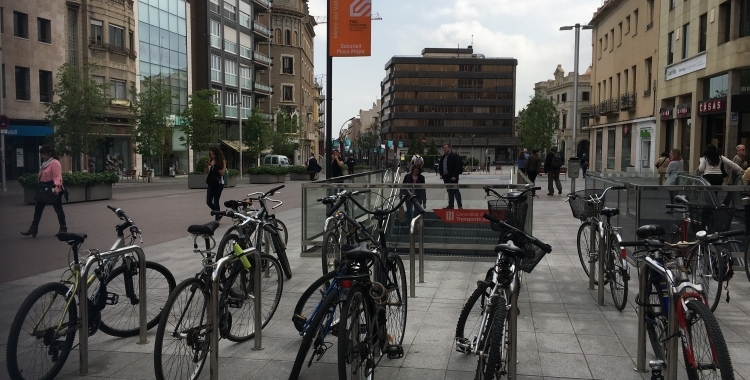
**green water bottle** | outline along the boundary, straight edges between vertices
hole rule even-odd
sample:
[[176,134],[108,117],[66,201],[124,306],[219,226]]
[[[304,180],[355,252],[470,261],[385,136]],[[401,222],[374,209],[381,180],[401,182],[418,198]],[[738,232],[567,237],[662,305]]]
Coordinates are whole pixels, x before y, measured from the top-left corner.
[[243,250],[239,245],[239,244],[235,243],[233,247],[234,252],[235,256],[239,257],[240,260],[245,268],[245,269],[249,269],[251,268],[251,264],[245,254]]

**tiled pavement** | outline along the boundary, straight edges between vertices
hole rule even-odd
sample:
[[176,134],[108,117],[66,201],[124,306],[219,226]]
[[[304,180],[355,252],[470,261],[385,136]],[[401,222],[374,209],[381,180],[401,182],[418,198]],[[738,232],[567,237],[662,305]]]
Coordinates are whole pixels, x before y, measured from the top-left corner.
[[[524,281],[519,299],[520,313],[518,321],[519,379],[649,379],[650,375],[633,372],[636,349],[637,325],[633,295],[638,284],[630,282],[629,305],[622,313],[614,309],[607,291],[604,307],[595,305],[596,291],[587,290],[587,278],[579,263],[575,243],[578,222],[570,216],[570,211],[562,196],[547,196],[543,190],[535,201],[534,235],[555,248]],[[483,277],[491,262],[428,260],[425,269],[426,284],[417,284],[417,298],[408,299],[408,318],[403,359],[383,360],[375,373],[378,378],[395,379],[473,379],[476,362],[475,356],[457,353],[452,345],[456,322],[462,306],[473,290],[477,280]],[[301,341],[290,321],[293,306],[301,293],[319,274],[319,259],[299,257],[299,244],[291,243],[289,255],[295,277],[285,283],[281,304],[273,319],[263,332],[263,351],[254,351],[252,341],[240,345],[221,340],[220,379],[286,379]],[[150,331],[148,345],[139,345],[136,338],[118,339],[100,333],[90,338],[89,375],[78,376],[78,350],[72,352],[59,378],[64,379],[78,378],[153,379],[153,342],[155,331]],[[716,313],[729,346],[737,379],[750,380],[750,286],[743,273],[737,273],[731,283],[731,304],[722,302]],[[21,302],[37,285],[60,278],[57,271],[0,285],[0,349],[4,352],[9,325]],[[192,275],[200,265],[199,258],[191,252],[192,242],[186,238],[151,247],[146,253],[147,257],[168,267],[179,281]],[[335,379],[335,350],[302,374],[301,379]],[[292,243],[300,239],[300,209],[295,209],[277,214],[287,223]],[[7,379],[4,354],[0,359],[0,379]],[[491,177],[475,177],[474,181],[487,182]],[[201,377],[207,379],[209,371],[207,364]],[[649,347],[648,358],[654,358]]]

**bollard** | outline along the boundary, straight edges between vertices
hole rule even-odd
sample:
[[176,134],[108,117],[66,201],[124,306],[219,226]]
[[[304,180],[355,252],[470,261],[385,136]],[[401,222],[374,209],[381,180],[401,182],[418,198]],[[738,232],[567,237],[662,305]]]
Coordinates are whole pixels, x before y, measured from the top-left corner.
[[648,290],[647,277],[647,266],[645,261],[638,262],[639,284],[639,288],[638,299],[640,303],[637,308],[638,322],[637,349],[637,353],[636,368],[633,369],[638,372],[647,372],[646,365],[646,327],[645,316],[646,308],[645,304],[648,302],[647,295]]
[[[97,261],[96,257],[91,255],[87,258],[86,263],[79,274],[78,285],[78,295],[80,326],[79,327],[79,374],[84,375],[88,374],[88,294],[87,280],[89,271]],[[139,264],[139,344],[148,344],[146,333],[147,328],[146,291],[146,262],[143,250],[138,246],[130,246],[99,254],[101,260],[119,257],[132,252],[136,254]]]
[[511,299],[510,303],[511,307],[509,311],[510,315],[508,321],[508,331],[510,343],[508,361],[508,379],[517,379],[517,343],[518,339],[517,334],[517,319],[518,311],[517,306],[518,292],[518,288],[520,284],[520,279],[517,275],[511,290]]
[[589,253],[589,290],[594,290],[595,284],[595,266],[594,253],[592,250],[595,245],[596,238],[596,233],[594,225],[594,220],[590,218],[590,230]]
[[[597,276],[598,280],[597,299],[597,304],[600,306],[604,306],[604,287],[605,289],[604,273],[605,259],[607,259],[608,251],[607,253],[608,245],[612,242],[608,242],[609,238],[602,235],[599,240],[599,246],[597,260],[599,265],[598,266]],[[600,231],[604,229],[599,228]]]
[[419,229],[420,238],[419,243],[420,243],[419,264],[419,283],[425,283],[424,276],[424,259],[425,255],[424,236],[424,220],[423,216],[420,216],[420,220]]
[[422,226],[421,222],[422,222],[423,215],[419,215],[412,219],[410,225],[410,297],[415,298],[415,278],[416,274],[415,261],[415,229],[419,228],[420,234],[420,283],[424,282],[423,279],[423,269],[424,261],[423,263],[424,250]]

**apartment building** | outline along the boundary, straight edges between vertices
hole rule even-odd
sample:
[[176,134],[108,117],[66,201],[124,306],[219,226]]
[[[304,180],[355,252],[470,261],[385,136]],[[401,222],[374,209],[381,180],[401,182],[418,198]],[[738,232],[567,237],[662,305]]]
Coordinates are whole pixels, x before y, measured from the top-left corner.
[[65,157],[61,160],[64,171],[76,167],[92,171],[108,170],[107,158],[118,157],[123,169],[130,168],[135,163],[129,107],[131,98],[128,88],[136,84],[136,57],[134,9],[132,0],[69,0],[65,2],[52,2],[40,0],[28,0],[2,4],[0,11],[0,31],[3,41],[3,112],[10,118],[10,126],[6,141],[6,167],[9,179],[16,178],[25,172],[37,172],[39,165],[38,148],[54,130],[45,120],[45,104],[52,102],[57,70],[65,62],[75,65],[94,64],[98,67],[91,73],[96,80],[109,84],[111,101],[105,122],[110,127],[104,140],[88,157]]
[[654,74],[658,64],[660,21],[660,0],[607,0],[594,14],[590,24],[595,27],[592,31],[592,69],[591,73],[592,103],[588,112],[590,116],[588,129],[590,142],[589,159],[591,171],[611,173],[637,172],[651,176],[656,150],[654,139],[656,128],[655,106],[656,102],[656,78]]
[[270,100],[270,108],[274,114],[281,113],[296,116],[300,123],[299,138],[299,145],[294,158],[295,163],[305,162],[310,152],[315,151],[318,139],[318,130],[314,113],[315,102],[314,77],[314,42],[316,21],[309,13],[308,0],[274,0],[270,13],[263,16],[263,20],[271,19],[269,25],[272,31],[272,38],[270,42],[270,55],[273,61],[270,77],[274,92]]
[[220,110],[217,119],[224,127],[218,137],[229,162],[229,167],[238,167],[239,151],[239,121],[240,117],[244,120],[249,116],[253,108],[258,108],[269,114],[269,99],[272,93],[268,71],[272,62],[268,53],[268,45],[262,50],[261,44],[270,41],[271,32],[267,24],[261,21],[261,15],[270,12],[271,4],[269,0],[205,0],[191,2],[190,22],[191,36],[189,46],[192,56],[190,62],[193,91],[212,89],[218,92],[215,101]]
[[575,144],[573,140],[573,132],[574,124],[573,119],[574,72],[566,73],[559,64],[554,72],[554,79],[536,83],[534,87],[535,93],[544,92],[557,106],[559,117],[559,127],[554,137],[554,143],[562,154],[564,159],[575,156],[581,157],[583,153],[589,153],[589,140],[588,131],[584,132],[582,128],[589,127],[589,115],[591,95],[591,66],[584,74],[578,75],[578,92],[577,115],[578,123],[574,125],[577,127]]
[[704,148],[707,144],[714,144],[730,159],[734,157],[737,144],[750,144],[750,0],[727,0],[687,1],[665,0],[659,21],[661,25],[658,62],[659,74],[663,73],[658,80],[659,108],[658,132],[655,137],[659,151],[677,148],[682,151],[686,172],[693,172],[697,167]]
[[[381,83],[382,115],[381,136],[389,148],[398,146],[398,142],[403,142],[404,152],[413,138],[423,139],[429,144],[433,139],[437,144],[452,143],[455,151],[463,155],[479,158],[485,158],[485,152],[489,152],[490,159],[496,162],[512,162],[518,147],[518,140],[514,132],[516,73],[517,60],[513,58],[488,58],[481,54],[474,54],[473,48],[424,48],[420,57],[393,56],[385,65],[386,76]],[[388,154],[389,159],[393,156],[391,150]]]

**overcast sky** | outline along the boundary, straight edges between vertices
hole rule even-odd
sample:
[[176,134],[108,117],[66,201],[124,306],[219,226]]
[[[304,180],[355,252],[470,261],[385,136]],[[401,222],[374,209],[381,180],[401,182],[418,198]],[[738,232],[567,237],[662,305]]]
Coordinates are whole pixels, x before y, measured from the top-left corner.
[[[516,113],[526,105],[533,93],[533,83],[553,78],[553,72],[559,63],[566,72],[572,72],[574,63],[574,31],[558,31],[561,26],[588,23],[603,0],[372,0],[372,7],[383,19],[372,23],[372,57],[333,58],[333,129],[337,130],[348,119],[359,114],[359,109],[369,109],[380,94],[380,83],[385,75],[385,64],[393,55],[420,55],[424,47],[436,48],[465,47],[473,43],[474,53],[483,54],[487,57],[511,57],[517,59]],[[315,75],[326,74],[326,55],[327,23],[315,26]],[[579,70],[583,74],[591,62],[591,31],[581,31]],[[326,0],[309,0],[310,14],[314,16],[326,16]]]

